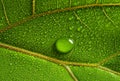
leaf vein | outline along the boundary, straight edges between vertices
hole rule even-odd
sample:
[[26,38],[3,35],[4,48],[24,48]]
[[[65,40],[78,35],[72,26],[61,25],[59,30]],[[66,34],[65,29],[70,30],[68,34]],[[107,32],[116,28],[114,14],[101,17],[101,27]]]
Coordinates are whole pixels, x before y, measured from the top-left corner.
[[36,14],[35,13],[35,0],[32,0],[32,15]]
[[5,7],[3,0],[1,0],[1,1],[3,8],[4,14],[8,25],[10,25],[10,22],[7,15]]
[[[78,9],[86,8],[93,7],[97,7],[110,6],[120,6],[120,3],[116,3],[114,4],[93,4],[78,6],[70,7],[62,9],[58,9],[50,11],[44,12],[42,13],[29,16],[28,17],[16,22],[17,23],[14,23],[11,25],[4,28],[0,30],[0,34],[1,33],[12,28],[16,26],[24,23],[31,20],[36,18],[39,17],[52,14],[61,12],[70,11]],[[1,1],[2,1],[3,0],[1,0]],[[7,17],[7,16],[6,15],[6,17]]]
[[115,57],[119,56],[120,54],[120,52],[116,52],[118,53],[113,54],[110,56],[104,59],[97,64],[102,65],[104,64]]
[[67,71],[71,77],[72,77],[74,81],[78,81],[77,77],[76,77],[72,71],[69,66],[65,65],[62,66],[67,70]]

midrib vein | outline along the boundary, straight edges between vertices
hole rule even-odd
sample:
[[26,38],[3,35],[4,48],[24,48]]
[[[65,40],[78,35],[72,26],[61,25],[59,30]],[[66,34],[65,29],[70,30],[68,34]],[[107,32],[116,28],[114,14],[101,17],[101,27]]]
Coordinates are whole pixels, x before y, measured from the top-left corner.
[[1,47],[12,50],[23,53],[24,54],[25,54],[36,57],[50,61],[55,63],[65,65],[65,64],[68,65],[83,66],[94,67],[95,67],[99,66],[98,65],[94,63],[85,63],[71,62],[59,60],[55,58],[49,57],[42,54],[30,51],[20,48],[9,45],[5,44],[0,42],[0,47]]
[[67,65],[79,66],[92,67],[98,68],[111,73],[115,74],[120,76],[120,73],[107,68],[100,65],[98,64],[100,63],[85,63],[71,62],[59,60],[58,59],[46,56],[39,53],[32,52],[24,49],[20,48],[5,44],[0,42],[0,47],[1,47],[12,50],[18,52],[22,52],[20,53],[26,54],[30,56],[32,56],[42,59],[53,62],[54,63],[62,65],[62,66]]

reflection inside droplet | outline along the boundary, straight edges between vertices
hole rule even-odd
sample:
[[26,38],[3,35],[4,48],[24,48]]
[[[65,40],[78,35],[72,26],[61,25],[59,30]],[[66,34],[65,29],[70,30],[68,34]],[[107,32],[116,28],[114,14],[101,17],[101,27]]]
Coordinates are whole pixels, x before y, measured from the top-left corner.
[[57,51],[61,52],[62,53],[67,53],[71,51],[74,45],[74,43],[72,39],[66,38],[61,38],[57,40],[55,44]]

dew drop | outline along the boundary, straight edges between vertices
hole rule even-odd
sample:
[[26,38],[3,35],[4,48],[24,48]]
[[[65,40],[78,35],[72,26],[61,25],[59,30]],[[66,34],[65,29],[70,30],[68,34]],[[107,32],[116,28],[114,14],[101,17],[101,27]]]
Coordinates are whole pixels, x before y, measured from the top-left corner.
[[79,3],[75,2],[72,4],[76,5]]
[[73,34],[71,34],[70,37],[71,39],[73,36]]
[[74,26],[72,26],[68,28],[70,29],[68,30],[73,30],[74,28]]
[[42,42],[42,44],[45,44],[45,42]]
[[69,17],[70,22],[74,17],[72,16],[73,17]]
[[[81,22],[77,21],[76,24],[79,24]],[[79,20],[79,18],[76,19]]]
[[85,29],[83,29],[82,28],[81,33],[84,33],[85,31]]
[[91,46],[89,49],[88,47],[88,51],[91,51],[92,50]]
[[66,38],[61,38],[57,40],[55,44],[56,46],[57,51],[61,52],[62,53],[67,53],[71,51],[74,45],[74,43],[72,39]]
[[79,26],[77,29],[78,33],[81,29]]
[[12,63],[10,63],[10,66],[12,66]]
[[82,11],[78,10],[77,13],[80,13]]
[[45,35],[47,33],[45,30]]
[[80,42],[80,44],[83,44],[83,42]]
[[92,41],[87,42],[90,44],[92,44]]
[[8,72],[11,74],[13,71]]
[[93,74],[91,73],[91,72],[87,74],[89,75]]
[[101,53],[104,53],[104,50],[101,50]]
[[52,38],[54,38],[53,34],[51,37]]

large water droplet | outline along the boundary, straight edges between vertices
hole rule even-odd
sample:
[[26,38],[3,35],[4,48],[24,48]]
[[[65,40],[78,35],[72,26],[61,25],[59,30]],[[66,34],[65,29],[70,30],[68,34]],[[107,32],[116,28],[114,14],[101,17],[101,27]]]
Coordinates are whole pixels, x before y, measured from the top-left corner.
[[72,39],[66,38],[61,38],[57,40],[55,45],[56,45],[57,52],[58,51],[62,53],[67,53],[71,51],[74,45],[74,43]]

